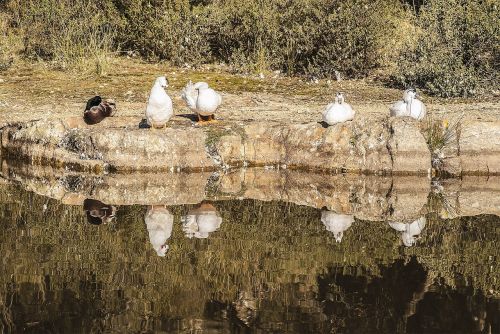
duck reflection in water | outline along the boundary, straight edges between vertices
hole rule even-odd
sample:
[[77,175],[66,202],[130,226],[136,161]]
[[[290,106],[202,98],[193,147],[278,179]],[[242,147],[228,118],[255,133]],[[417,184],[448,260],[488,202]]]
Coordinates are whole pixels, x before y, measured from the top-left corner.
[[354,221],[353,215],[339,214],[332,211],[323,210],[321,214],[321,222],[324,224],[328,231],[333,232],[336,242],[341,242],[343,237],[343,233],[348,230]]
[[186,216],[182,217],[182,221],[183,225],[182,229],[188,238],[208,238],[209,234],[219,229],[222,222],[222,219],[218,213],[216,208],[208,201],[203,201],[194,209],[190,210]]
[[109,223],[113,221],[115,217],[116,209],[114,206],[108,205],[101,202],[97,200],[91,199],[85,199],[83,205],[84,211],[86,212],[87,220],[90,224],[97,225]]
[[159,205],[150,206],[147,211],[145,217],[145,221],[149,236],[150,242],[156,252],[158,256],[164,257],[168,251],[169,247],[167,244],[167,240],[171,237],[173,227],[173,223],[174,217],[171,213],[165,206]]
[[401,232],[401,238],[405,246],[410,247],[414,245],[419,235],[420,235],[426,224],[426,217],[421,217],[410,223],[390,222],[388,223],[391,227],[397,231]]

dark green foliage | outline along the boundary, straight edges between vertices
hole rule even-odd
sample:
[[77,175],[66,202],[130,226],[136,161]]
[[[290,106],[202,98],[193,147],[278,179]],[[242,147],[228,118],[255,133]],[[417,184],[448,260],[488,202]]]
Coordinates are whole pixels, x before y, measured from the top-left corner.
[[498,82],[498,74],[500,63],[500,7],[493,1],[435,0],[430,0],[421,7],[418,15],[414,17],[415,23],[415,33],[418,37],[416,43],[407,46],[401,53],[398,65],[398,71],[394,77],[396,81],[404,85],[415,85],[423,87],[431,94],[444,97],[467,96],[476,94],[478,88],[484,87],[490,83]]
[[376,74],[391,78],[398,86],[414,85],[425,89],[428,93],[445,97],[474,95],[483,87],[494,86],[498,81],[500,51],[500,6],[493,0],[482,1],[446,0],[412,1],[384,0],[252,0],[105,0],[97,2],[88,0],[8,0],[2,13],[10,22],[1,26],[0,55],[8,65],[14,51],[12,35],[22,36],[25,56],[53,61],[64,69],[68,65],[80,64],[82,59],[90,59],[92,65],[99,74],[105,71],[106,58],[112,52],[120,50],[138,54],[149,60],[166,60],[180,66],[219,62],[230,65],[236,71],[257,73],[276,69],[290,75],[306,75],[318,77],[361,77]]

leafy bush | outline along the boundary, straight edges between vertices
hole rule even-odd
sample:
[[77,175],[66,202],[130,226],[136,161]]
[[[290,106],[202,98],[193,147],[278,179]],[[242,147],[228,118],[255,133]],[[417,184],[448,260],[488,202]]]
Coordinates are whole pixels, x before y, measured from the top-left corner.
[[220,61],[230,64],[237,69],[248,71],[283,70],[290,74],[307,73],[319,76],[333,76],[337,70],[351,76],[365,75],[379,64],[379,51],[382,37],[397,28],[386,23],[401,9],[398,0],[356,0],[348,2],[337,0],[325,2],[321,0],[254,0],[189,1],[185,0],[107,0],[96,3],[88,0],[39,0],[9,0],[8,4],[17,24],[24,29],[26,53],[31,56],[54,60],[63,66],[88,56],[99,59],[101,49],[106,53],[119,46],[127,50],[135,50],[148,59],[167,59],[176,64],[197,64],[205,62]]
[[13,0],[8,3],[8,7],[13,15],[12,24],[18,27],[23,31],[25,53],[29,57],[55,61],[57,65],[63,68],[74,65],[85,66],[91,65],[96,72],[100,74],[104,71],[107,63],[107,56],[110,51],[114,41],[114,28],[109,18],[113,16],[112,7],[101,4],[88,0],[73,1],[69,0]]
[[18,33],[10,27],[9,28],[10,17],[5,13],[0,12],[0,71],[4,71],[10,67],[17,55],[22,49],[22,43],[19,32]]
[[393,34],[396,28],[389,23],[394,17],[402,12],[397,1],[379,1],[355,0],[353,1],[339,1],[325,2],[321,1],[318,9],[319,19],[316,26],[311,27],[312,31],[306,38],[314,37],[309,59],[304,59],[307,63],[307,71],[318,76],[334,76],[336,71],[343,73],[350,77],[363,76],[369,74],[371,70],[381,65],[381,52],[386,36]]
[[125,49],[138,51],[143,56],[150,59],[167,59],[178,65],[186,63],[193,64],[210,61],[207,39],[208,32],[197,12],[192,9],[188,0],[173,0],[169,1],[159,0],[116,0],[114,3],[127,24],[120,30],[117,41],[122,44]]
[[265,1],[225,0],[213,5],[205,6],[203,14],[208,25],[210,33],[207,37],[209,41],[212,54],[214,58],[230,64],[235,68],[246,71],[261,71],[279,67],[280,54],[276,54],[273,46],[277,43],[279,28],[279,17],[275,0]]
[[76,66],[92,67],[98,73],[104,72],[109,53],[120,49],[137,52],[146,59],[170,61],[177,65],[222,62],[239,71],[256,72],[279,70],[291,75],[304,74],[319,77],[335,77],[339,71],[345,77],[361,77],[375,73],[389,76],[400,86],[416,85],[426,89],[429,93],[442,96],[468,96],[490,83],[498,84],[500,51],[500,8],[494,0],[404,0],[197,0],[103,0],[98,2],[89,0],[5,0],[6,20],[2,20],[0,40],[0,63],[9,64],[16,47],[9,46],[22,41],[25,56],[53,61],[61,67]]
[[379,52],[384,37],[397,28],[388,24],[394,16],[402,12],[398,1],[366,0],[343,1],[303,0],[277,0],[261,1],[227,0],[219,2],[217,6],[210,6],[206,14],[211,25],[210,45],[215,57],[240,67],[242,63],[255,70],[278,69],[291,74],[303,73],[323,77],[334,76],[336,71],[344,73],[349,77],[364,75],[379,65]]
[[445,97],[466,96],[475,94],[478,88],[492,82],[498,82],[498,76],[500,53],[500,8],[491,1],[437,0],[430,0],[423,5],[415,18],[417,39],[416,43],[407,46],[405,50],[401,53],[394,79],[403,85],[417,85],[422,87],[432,94]]

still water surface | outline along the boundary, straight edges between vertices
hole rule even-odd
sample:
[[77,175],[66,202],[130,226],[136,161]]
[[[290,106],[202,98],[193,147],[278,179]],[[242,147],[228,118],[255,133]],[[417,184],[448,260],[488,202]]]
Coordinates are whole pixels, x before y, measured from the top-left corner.
[[431,212],[412,222],[363,221],[351,216],[283,202],[242,199],[173,206],[113,206],[87,200],[83,206],[69,205],[23,190],[19,187],[0,185],[0,251],[2,255],[0,278],[0,332],[51,333],[138,333],[161,332],[186,333],[283,333],[500,333],[500,286],[498,269],[500,225],[500,217],[489,215],[443,219]]

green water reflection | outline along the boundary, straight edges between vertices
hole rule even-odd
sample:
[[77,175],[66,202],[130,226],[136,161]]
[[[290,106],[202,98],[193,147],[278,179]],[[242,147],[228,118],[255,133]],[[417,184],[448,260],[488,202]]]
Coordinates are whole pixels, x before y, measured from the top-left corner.
[[373,222],[344,217],[337,223],[328,223],[328,214],[317,209],[288,203],[250,200],[232,200],[194,205],[163,207],[125,206],[110,208],[87,202],[86,207],[64,205],[54,200],[27,192],[14,185],[0,185],[0,251],[2,255],[0,278],[0,332],[57,333],[145,332],[208,333],[231,332],[364,333],[375,332],[444,333],[499,333],[500,283],[498,270],[500,217],[487,215],[443,220],[431,213],[424,216],[425,223],[409,245],[402,236],[407,230],[392,227],[386,222]]

